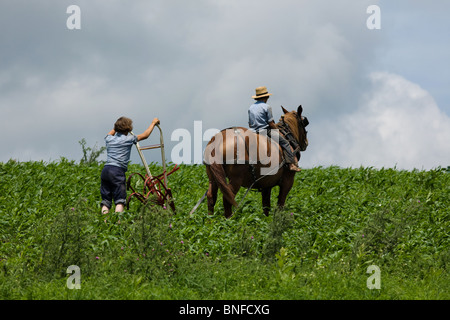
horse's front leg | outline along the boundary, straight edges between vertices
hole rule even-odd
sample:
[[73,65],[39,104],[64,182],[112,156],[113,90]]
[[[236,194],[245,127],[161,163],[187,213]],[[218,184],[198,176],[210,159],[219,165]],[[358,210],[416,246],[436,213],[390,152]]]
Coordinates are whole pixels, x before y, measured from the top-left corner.
[[262,200],[263,212],[267,217],[269,214],[269,213],[271,205],[271,187],[266,187],[268,188],[263,188],[261,192],[262,194]]
[[280,187],[278,198],[278,205],[279,209],[284,207],[287,196],[291,189],[293,185],[294,181],[294,176],[295,172],[290,171],[287,176],[284,177],[281,182]]

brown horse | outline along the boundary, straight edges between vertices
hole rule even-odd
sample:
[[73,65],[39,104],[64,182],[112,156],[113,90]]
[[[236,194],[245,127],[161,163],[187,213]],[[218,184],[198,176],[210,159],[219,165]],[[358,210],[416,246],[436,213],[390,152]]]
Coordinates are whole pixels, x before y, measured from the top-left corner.
[[[291,171],[284,163],[282,149],[277,143],[263,134],[258,134],[246,128],[240,127],[232,127],[217,133],[209,142],[205,150],[204,162],[209,180],[209,187],[207,193],[208,210],[209,214],[213,214],[219,188],[222,192],[225,215],[228,218],[232,216],[232,206],[237,206],[235,197],[241,187],[256,189],[260,190],[262,194],[262,202],[264,214],[269,216],[271,189],[275,186],[279,185],[278,206],[283,208],[288,193],[293,186],[295,171]],[[307,118],[302,116],[302,105],[297,110],[289,112],[281,106],[284,113],[277,124],[280,134],[284,136],[291,134],[298,146],[294,152],[299,160],[301,151],[305,151],[308,145],[306,126],[308,122]]]

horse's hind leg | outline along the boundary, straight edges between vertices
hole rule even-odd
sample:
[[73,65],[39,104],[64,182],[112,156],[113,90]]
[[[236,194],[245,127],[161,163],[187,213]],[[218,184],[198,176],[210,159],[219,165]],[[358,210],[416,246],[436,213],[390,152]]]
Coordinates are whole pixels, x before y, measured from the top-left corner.
[[215,212],[214,211],[215,204],[217,200],[218,186],[216,182],[212,179],[210,179],[209,182],[209,187],[207,193],[207,194],[208,214],[211,215]]
[[[231,179],[229,184],[233,193],[235,197],[239,190],[242,185],[243,179],[243,177],[244,176],[240,175]],[[232,204],[225,199],[225,197],[223,197],[223,201],[225,216],[226,218],[230,218],[233,214],[232,209]]]
[[207,193],[207,197],[208,213],[210,215],[214,214],[214,209],[217,198],[218,188],[217,181],[216,183],[215,179],[210,171],[209,167],[207,167],[206,170],[209,180],[209,185]]

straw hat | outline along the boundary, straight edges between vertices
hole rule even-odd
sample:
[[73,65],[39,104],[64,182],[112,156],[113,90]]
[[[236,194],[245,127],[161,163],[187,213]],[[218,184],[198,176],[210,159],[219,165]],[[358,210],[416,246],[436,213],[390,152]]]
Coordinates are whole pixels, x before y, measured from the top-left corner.
[[273,94],[269,93],[266,87],[265,86],[261,86],[261,87],[256,88],[256,95],[251,97],[254,99],[257,99],[267,97]]

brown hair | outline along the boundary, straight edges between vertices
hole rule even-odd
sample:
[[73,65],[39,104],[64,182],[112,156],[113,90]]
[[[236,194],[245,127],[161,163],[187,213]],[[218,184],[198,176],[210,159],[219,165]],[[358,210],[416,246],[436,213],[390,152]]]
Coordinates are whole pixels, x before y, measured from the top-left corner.
[[127,134],[129,132],[133,130],[132,120],[126,117],[121,117],[115,122],[114,129],[115,131],[123,134]]

